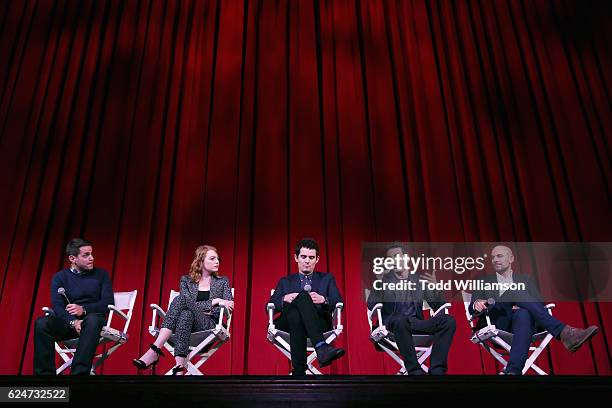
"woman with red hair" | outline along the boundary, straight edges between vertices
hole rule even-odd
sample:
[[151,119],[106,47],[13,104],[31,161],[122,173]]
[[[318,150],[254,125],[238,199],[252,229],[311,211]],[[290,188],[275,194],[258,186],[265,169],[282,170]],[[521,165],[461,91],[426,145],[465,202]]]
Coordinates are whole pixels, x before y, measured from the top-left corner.
[[182,276],[180,280],[180,294],[173,300],[163,321],[162,327],[156,340],[140,359],[133,359],[133,364],[140,369],[144,369],[155,366],[159,361],[159,357],[163,355],[161,348],[174,332],[175,338],[174,350],[176,365],[173,369],[173,375],[186,373],[186,360],[189,350],[189,341],[191,333],[210,329],[214,327],[219,317],[219,307],[223,306],[232,311],[234,304],[228,278],[218,275],[219,263],[219,257],[215,247],[207,245],[198,246],[188,275]]

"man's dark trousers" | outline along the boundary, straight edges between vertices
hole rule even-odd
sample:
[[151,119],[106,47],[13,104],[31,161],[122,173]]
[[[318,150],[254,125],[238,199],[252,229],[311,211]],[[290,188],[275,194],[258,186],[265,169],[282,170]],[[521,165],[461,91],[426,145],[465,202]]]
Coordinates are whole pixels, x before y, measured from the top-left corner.
[[421,367],[418,361],[412,336],[414,334],[424,334],[433,335],[433,343],[432,352],[430,358],[429,374],[440,375],[445,374],[447,370],[447,357],[456,328],[455,320],[449,315],[441,314],[425,320],[396,314],[390,317],[386,324],[389,329],[393,333],[408,374],[418,373],[422,371]]
[[81,334],[77,334],[76,330],[71,328],[68,322],[55,316],[45,316],[37,319],[35,324],[34,347],[34,375],[55,375],[56,371],[55,365],[54,342],[80,337],[78,344],[71,366],[71,375],[89,375],[92,366],[92,362],[99,342],[101,330],[106,321],[105,315],[92,313],[86,315],[81,324]]
[[327,319],[319,313],[309,294],[302,290],[291,303],[284,307],[280,317],[275,324],[280,330],[287,331],[290,335],[291,361],[295,373],[303,373],[307,370],[306,357],[307,338],[310,338],[313,346],[324,340],[322,335],[324,327],[328,325]]
[[[550,315],[542,303],[538,302],[517,302],[518,310],[512,310],[511,327],[497,327],[500,329],[513,333],[512,345],[509,358],[508,363],[504,371],[521,374],[527,358],[533,335],[536,331],[536,325],[550,332],[554,337],[558,337],[565,325],[555,318]],[[509,305],[503,305],[507,307],[512,307]]]

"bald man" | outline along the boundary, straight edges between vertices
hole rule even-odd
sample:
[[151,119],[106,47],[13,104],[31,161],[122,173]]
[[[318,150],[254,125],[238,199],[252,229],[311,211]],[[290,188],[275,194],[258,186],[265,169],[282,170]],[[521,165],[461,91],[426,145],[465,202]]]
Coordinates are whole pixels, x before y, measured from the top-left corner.
[[483,278],[484,282],[493,283],[525,283],[526,291],[522,292],[507,290],[485,290],[475,291],[472,295],[472,301],[469,308],[470,313],[480,312],[487,308],[487,300],[493,297],[496,301],[487,312],[493,323],[499,329],[513,333],[512,346],[507,366],[500,374],[509,375],[520,375],[527,359],[529,348],[533,334],[543,329],[549,332],[558,340],[572,353],[579,349],[582,345],[598,332],[599,328],[595,325],[585,329],[580,329],[572,327],[551,316],[543,304],[541,296],[534,281],[529,276],[513,273],[512,266],[514,258],[511,248],[499,245],[493,248],[491,255],[491,262],[496,274]]

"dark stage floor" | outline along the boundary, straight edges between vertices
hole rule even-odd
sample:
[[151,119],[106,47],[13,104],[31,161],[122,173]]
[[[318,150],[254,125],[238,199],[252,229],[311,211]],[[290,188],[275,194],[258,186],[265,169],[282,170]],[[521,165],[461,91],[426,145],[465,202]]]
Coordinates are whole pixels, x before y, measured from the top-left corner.
[[69,387],[70,404],[47,402],[43,405],[71,406],[76,405],[86,405],[127,407],[138,404],[144,407],[152,406],[219,407],[239,406],[260,407],[291,407],[312,406],[314,402],[317,408],[341,406],[397,407],[420,402],[436,402],[436,405],[468,402],[477,406],[498,405],[491,400],[493,393],[500,402],[523,401],[527,404],[565,394],[581,397],[586,401],[593,401],[596,395],[609,396],[612,391],[612,377],[568,376],[534,377],[471,376],[421,377],[387,376],[331,376],[296,379],[289,377],[257,376],[212,376],[200,377],[118,376],[80,377],[63,376],[46,378],[27,376],[0,376],[0,387]]

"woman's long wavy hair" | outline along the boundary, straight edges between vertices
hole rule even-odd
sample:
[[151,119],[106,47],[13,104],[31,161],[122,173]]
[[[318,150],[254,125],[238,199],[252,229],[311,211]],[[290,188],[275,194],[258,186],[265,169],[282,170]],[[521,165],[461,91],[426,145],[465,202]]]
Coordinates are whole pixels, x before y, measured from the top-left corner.
[[[212,250],[218,253],[217,249],[215,247],[208,245],[202,245],[197,248],[195,252],[195,256],[191,264],[189,274],[190,278],[195,282],[199,281],[202,275],[202,270],[206,256],[207,252]],[[218,271],[215,271],[210,274],[216,278],[219,277]]]

